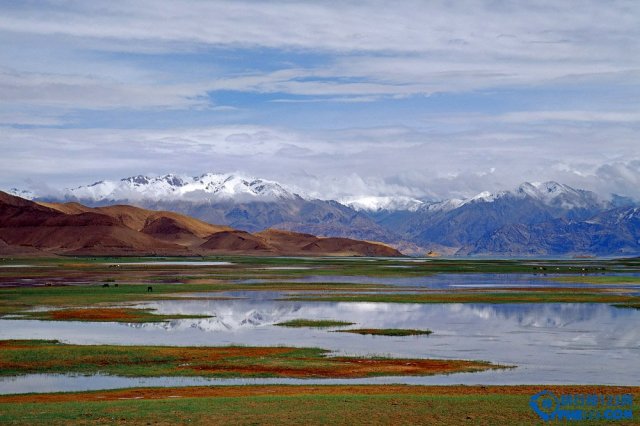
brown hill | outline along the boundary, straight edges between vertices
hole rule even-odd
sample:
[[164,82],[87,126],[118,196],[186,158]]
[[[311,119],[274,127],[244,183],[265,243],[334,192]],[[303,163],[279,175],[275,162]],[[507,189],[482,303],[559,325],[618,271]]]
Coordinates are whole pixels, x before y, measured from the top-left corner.
[[52,254],[95,255],[192,255],[196,254],[299,255],[401,256],[399,252],[383,244],[340,238],[320,238],[312,235],[271,229],[254,234],[222,226],[213,225],[187,216],[171,212],[149,210],[127,205],[120,205],[92,208],[76,203],[37,203],[7,194],[0,191],[0,253],[37,252]]
[[274,248],[270,246],[260,237],[244,231],[232,230],[234,231],[225,231],[217,233],[211,236],[205,243],[199,247],[203,249],[221,253],[231,252],[236,253],[270,252],[268,253],[279,254]]
[[273,229],[269,229],[255,234],[263,239],[268,244],[283,254],[330,255],[359,256],[399,256],[400,254],[396,249],[380,243],[375,243],[345,238],[319,237],[309,234]]
[[322,254],[331,253],[335,255],[355,256],[390,257],[398,256],[398,251],[392,247],[379,243],[373,243],[365,241],[342,238],[319,238],[315,242],[308,244],[301,248],[301,251],[305,253]]
[[301,248],[318,240],[318,237],[311,234],[300,233],[289,231],[274,229],[271,228],[257,233],[255,235],[263,239],[267,243],[283,253],[295,252],[299,252]]
[[233,229],[227,226],[213,225],[191,217],[168,211],[155,211],[127,205],[117,205],[93,208],[87,207],[77,203],[49,203],[41,202],[38,204],[69,214],[75,214],[89,211],[106,215],[117,219],[124,225],[138,231],[142,231],[152,223],[160,219],[171,219],[176,225],[201,238],[205,238],[217,232],[231,230]]
[[[27,247],[47,253],[64,254],[108,255],[127,254],[172,254],[181,255],[188,254],[188,250],[180,245],[167,243],[124,226],[115,218],[88,210],[77,214],[69,214],[26,200],[0,192],[0,237],[8,246]],[[69,207],[68,211],[82,211],[81,205]]]

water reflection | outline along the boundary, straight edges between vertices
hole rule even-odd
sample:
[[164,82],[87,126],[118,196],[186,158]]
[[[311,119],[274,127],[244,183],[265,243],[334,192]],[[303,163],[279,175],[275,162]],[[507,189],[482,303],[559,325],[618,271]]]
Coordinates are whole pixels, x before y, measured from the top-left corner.
[[[640,310],[620,309],[604,304],[432,304],[336,303],[285,302],[270,300],[182,300],[178,301],[161,301],[140,305],[155,309],[164,314],[206,314],[214,317],[205,319],[179,320],[156,324],[80,323],[0,320],[0,339],[57,339],[71,343],[94,344],[219,345],[279,345],[323,347],[346,355],[386,355],[390,356],[477,359],[519,366],[514,370],[447,376],[454,383],[505,383],[593,383],[627,385],[637,385],[640,381]],[[360,336],[320,329],[275,327],[274,323],[297,318],[330,319],[356,322],[358,327],[389,328],[429,328],[435,333],[429,336],[408,337]],[[439,378],[411,378],[419,383],[436,383]]]

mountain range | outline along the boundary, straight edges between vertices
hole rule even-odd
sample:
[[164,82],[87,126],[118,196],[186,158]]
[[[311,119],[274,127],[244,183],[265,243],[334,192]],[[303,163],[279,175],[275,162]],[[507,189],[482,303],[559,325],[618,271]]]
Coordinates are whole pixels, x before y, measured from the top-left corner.
[[99,207],[89,207],[75,202],[63,203],[35,202],[5,193],[0,191],[0,255],[105,255],[112,256],[135,255],[174,255],[181,256],[223,254],[325,256],[401,256],[398,251],[384,244],[343,238],[320,238],[313,235],[270,229],[257,233],[251,233],[226,226],[215,225],[173,212],[150,210],[128,205],[115,205]]
[[55,196],[44,196],[14,189],[12,193],[42,201],[78,202],[95,207],[117,203],[128,203],[149,209],[174,211],[211,223],[217,223],[250,232],[258,232],[270,228],[307,233],[329,237],[343,237],[386,242],[408,254],[423,254],[509,256],[626,255],[640,253],[640,209],[637,203],[627,198],[615,196],[608,200],[601,199],[595,193],[555,182],[524,183],[514,189],[497,192],[482,192],[471,198],[434,201],[403,197],[351,197],[338,200],[321,200],[291,190],[278,182],[232,174],[208,174],[196,177],[185,177],[170,174],[158,177],[137,176],[115,181],[103,181],[66,190]]

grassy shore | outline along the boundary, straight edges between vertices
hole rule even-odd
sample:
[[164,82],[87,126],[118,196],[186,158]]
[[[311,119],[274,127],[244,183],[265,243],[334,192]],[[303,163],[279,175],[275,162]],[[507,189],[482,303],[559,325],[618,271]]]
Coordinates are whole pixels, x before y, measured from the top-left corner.
[[[145,424],[162,425],[185,424],[226,424],[249,425],[259,424],[352,425],[366,424],[493,425],[538,425],[543,423],[529,407],[529,397],[542,390],[549,390],[557,394],[632,394],[634,403],[634,421],[615,421],[616,425],[636,425],[640,398],[640,387],[578,386],[404,386],[400,385],[326,386],[235,386],[168,388],[147,388],[91,392],[0,396],[0,424],[56,425],[77,424]],[[579,424],[605,424],[601,420]]]
[[596,291],[572,291],[565,289],[541,289],[536,291],[511,291],[489,292],[467,291],[446,292],[396,293],[382,293],[374,294],[366,293],[342,294],[338,293],[328,294],[300,295],[289,297],[288,300],[293,300],[335,302],[369,302],[392,303],[531,303],[594,303],[633,304],[638,302],[638,298],[630,295],[622,295]]
[[202,315],[190,315],[176,314],[168,315],[156,314],[152,310],[148,309],[118,308],[79,308],[75,309],[60,309],[48,311],[43,311],[27,312],[20,315],[19,319],[49,320],[47,321],[74,321],[97,322],[116,322],[139,323],[161,322],[179,319],[189,319],[210,318],[210,316]]
[[[33,259],[18,261],[0,261],[4,265],[33,264],[38,267],[18,267],[0,268],[0,284],[16,284],[12,287],[0,288],[0,315],[21,314],[38,319],[140,322],[161,321],[179,316],[163,317],[150,312],[103,310],[116,307],[124,303],[177,298],[191,292],[209,292],[212,298],[222,298],[223,292],[232,291],[299,293],[290,295],[290,300],[348,302],[439,303],[610,303],[619,306],[638,306],[638,298],[630,295],[616,294],[600,289],[539,288],[505,291],[492,289],[438,292],[415,288],[409,294],[406,288],[390,285],[329,282],[308,283],[287,281],[311,274],[320,276],[351,275],[404,277],[429,275],[444,272],[486,272],[497,271],[504,273],[530,271],[540,267],[569,268],[576,268],[565,263],[553,261],[515,261],[443,260],[408,262],[401,259],[345,259],[239,258],[223,258],[231,265],[211,266],[135,264],[148,258],[115,259],[93,258],[71,259]],[[628,276],[572,276],[560,277],[567,281],[622,284],[636,279]],[[39,306],[53,307],[65,311],[61,313],[27,313]],[[281,267],[286,265],[303,266],[305,270],[266,270],[270,267]],[[623,261],[608,261],[607,271],[623,265]],[[393,265],[408,266],[412,268],[388,268]],[[236,280],[268,280],[265,282],[249,282]],[[638,266],[632,260],[625,268]],[[37,286],[20,285],[24,280]],[[146,291],[150,285],[154,291]]]
[[[16,287],[0,288],[0,315],[17,314],[23,314],[30,309],[39,306],[47,306],[57,308],[81,308],[86,307],[101,308],[129,302],[141,302],[162,299],[179,299],[184,300],[183,293],[204,292],[211,292],[211,298],[220,299],[218,293],[229,291],[332,291],[364,291],[384,288],[384,286],[377,286],[333,283],[320,284],[300,283],[279,283],[275,282],[239,285],[222,283],[200,284],[152,284],[153,291],[149,292],[147,284],[124,284],[114,287],[105,288],[100,285],[50,286],[28,287]],[[43,315],[43,319],[50,319]]]
[[640,277],[636,276],[614,275],[586,275],[582,276],[564,276],[549,278],[549,279],[557,282],[570,283],[593,284],[604,285],[608,284],[615,285],[633,284],[637,285],[640,284]]
[[184,347],[150,346],[70,345],[53,341],[31,340],[0,341],[0,375],[17,375],[35,373],[56,373],[105,374],[134,377],[184,376],[225,377],[353,378],[374,376],[425,375],[478,371],[504,367],[481,361],[345,357],[328,357],[329,351],[316,348],[267,347]]
[[349,326],[355,323],[350,322],[331,320],[320,320],[298,319],[287,321],[274,324],[277,326],[297,328],[325,328],[345,326]]

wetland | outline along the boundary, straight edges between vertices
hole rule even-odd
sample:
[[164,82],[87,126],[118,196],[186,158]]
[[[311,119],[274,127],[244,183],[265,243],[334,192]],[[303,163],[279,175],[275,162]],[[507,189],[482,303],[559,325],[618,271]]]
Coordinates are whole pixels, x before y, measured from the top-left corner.
[[[301,391],[296,398],[309,398],[307,386],[321,386],[330,395],[349,393],[357,407],[366,407],[375,392],[406,404],[428,387],[431,397],[442,387],[453,391],[463,384],[472,392],[499,386],[502,398],[517,398],[518,387],[534,385],[561,386],[631,386],[635,393],[640,379],[640,311],[636,308],[640,300],[640,263],[635,259],[587,260],[451,260],[443,259],[221,257],[183,260],[173,258],[67,258],[2,260],[0,271],[0,385],[1,403],[15,393],[40,404],[55,419],[64,419],[56,392],[95,392],[121,388],[143,395],[131,405],[154,404],[149,400],[179,394],[197,404],[220,399],[206,392],[226,392],[282,386]],[[97,414],[107,409],[106,401],[86,401]]]

